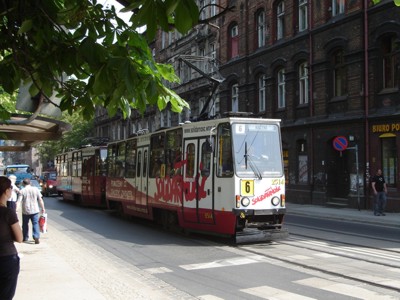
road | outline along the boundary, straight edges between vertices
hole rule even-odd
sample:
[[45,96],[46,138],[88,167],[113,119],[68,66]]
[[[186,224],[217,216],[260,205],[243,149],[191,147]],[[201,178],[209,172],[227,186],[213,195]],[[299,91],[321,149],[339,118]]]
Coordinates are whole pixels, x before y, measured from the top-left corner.
[[[107,299],[139,299],[127,291],[129,285],[144,283],[158,291],[166,299],[294,299],[400,299],[400,258],[399,229],[288,215],[286,223],[291,235],[287,240],[269,243],[235,246],[227,240],[196,235],[183,235],[165,231],[149,222],[135,219],[121,219],[109,211],[85,208],[61,201],[56,198],[46,198],[46,208],[49,215],[51,226],[85,250],[75,251],[70,249],[64,254],[73,265],[82,268],[81,272],[99,291]],[[115,296],[107,287],[114,284],[122,288],[115,288]],[[62,254],[64,246],[60,243],[58,251]],[[137,281],[132,282],[132,276],[138,276]],[[84,262],[92,262],[90,268]],[[101,262],[96,263],[96,258],[100,258]],[[109,277],[111,269],[114,277]]]

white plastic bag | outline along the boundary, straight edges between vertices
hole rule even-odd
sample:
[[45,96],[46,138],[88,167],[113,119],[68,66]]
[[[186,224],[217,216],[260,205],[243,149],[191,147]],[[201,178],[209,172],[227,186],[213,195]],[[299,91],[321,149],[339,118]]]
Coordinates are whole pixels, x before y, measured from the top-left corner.
[[39,218],[39,222],[40,232],[42,233],[46,233],[47,231],[47,213],[42,213],[44,214],[41,214]]

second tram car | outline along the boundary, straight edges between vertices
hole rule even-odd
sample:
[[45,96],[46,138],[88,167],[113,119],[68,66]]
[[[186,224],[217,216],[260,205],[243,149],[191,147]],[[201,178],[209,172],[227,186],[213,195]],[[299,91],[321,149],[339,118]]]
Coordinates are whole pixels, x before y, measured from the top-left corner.
[[237,243],[272,240],[287,237],[288,233],[283,226],[283,219],[286,212],[285,201],[285,181],[283,167],[280,128],[280,120],[231,117],[184,124],[178,127],[165,129],[120,141],[109,143],[107,147],[107,170],[105,196],[107,207],[119,210],[122,215],[130,215],[157,221],[169,228],[177,226],[186,230],[234,237]]
[[73,150],[60,154],[56,157],[57,179],[57,192],[62,195],[64,200],[76,201],[85,206],[106,207],[105,193],[106,167],[107,147],[105,146],[89,146]]

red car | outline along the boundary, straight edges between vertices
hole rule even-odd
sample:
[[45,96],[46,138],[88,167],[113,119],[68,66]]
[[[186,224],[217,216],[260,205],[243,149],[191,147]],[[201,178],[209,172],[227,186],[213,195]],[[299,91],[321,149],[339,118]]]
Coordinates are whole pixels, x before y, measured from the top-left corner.
[[42,179],[42,192],[43,196],[50,196],[53,194],[57,194],[57,173],[54,171],[46,171],[44,172],[43,172],[41,177]]

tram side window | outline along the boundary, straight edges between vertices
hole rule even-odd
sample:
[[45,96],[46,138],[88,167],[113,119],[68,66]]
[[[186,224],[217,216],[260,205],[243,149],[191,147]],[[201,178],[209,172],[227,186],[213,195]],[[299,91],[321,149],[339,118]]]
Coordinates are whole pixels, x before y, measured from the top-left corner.
[[68,160],[67,163],[67,176],[73,176],[73,162],[72,160]]
[[152,178],[161,177],[162,179],[165,175],[165,154],[164,150],[165,142],[165,137],[164,133],[159,133],[161,134],[156,134],[151,137],[151,141],[150,145],[151,149],[150,156],[150,172],[149,176]]
[[82,152],[78,152],[76,166],[77,170],[76,168],[76,173],[78,177],[82,176]]
[[115,176],[120,177],[124,177],[125,175],[125,146],[126,148],[125,142],[122,142],[117,145],[117,148],[116,163],[115,165],[116,169],[115,172],[116,172]]
[[146,149],[144,152],[143,171],[143,178],[146,178],[147,177],[147,173],[148,157],[148,152]]
[[95,176],[106,176],[107,167],[106,163],[107,155],[107,149],[103,149],[105,148],[96,150],[95,159]]
[[57,156],[56,159],[56,171],[59,177],[60,176],[62,175],[61,171],[62,172],[60,156]]
[[195,145],[192,143],[191,143],[187,145],[186,152],[187,160],[185,176],[188,178],[192,178],[194,177],[195,167]]
[[142,159],[142,151],[140,150],[138,150],[137,159],[137,164],[136,175],[137,173],[139,177],[140,175],[142,162],[141,157]]
[[233,164],[232,149],[231,128],[229,123],[225,123],[218,126],[218,133],[217,156],[217,168],[219,177],[233,177]]
[[100,170],[100,174],[103,176],[106,176],[107,172],[107,157],[108,153],[106,148],[102,148],[101,150],[100,148],[100,167],[98,169]]
[[128,178],[135,178],[136,176],[136,154],[137,140],[133,139],[135,140],[131,140],[127,141],[126,148],[126,165],[125,176]]
[[208,177],[210,175],[211,165],[211,156],[212,152],[210,150],[209,142],[205,142],[202,144],[201,163],[202,167],[201,171],[201,175],[204,177]]
[[171,177],[175,175],[180,173],[180,167],[179,163],[182,159],[182,128],[170,131],[167,132],[166,161],[167,170],[166,171],[166,175]]
[[116,145],[114,144],[115,145],[110,145],[108,148],[108,154],[107,158],[108,166],[108,176],[113,177],[115,176],[115,169],[116,151]]
[[63,176],[67,176],[69,175],[68,172],[68,167],[67,158],[65,154],[62,159],[62,174]]
[[78,153],[76,151],[74,154],[73,152],[72,167],[72,176],[75,177],[77,176],[77,159],[78,161],[77,157]]
[[82,164],[82,176],[90,176],[91,171],[90,168],[90,162],[89,164],[90,158],[89,159],[85,157],[84,159],[83,157]]

